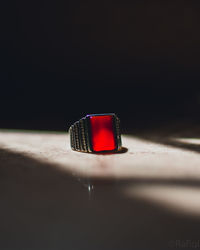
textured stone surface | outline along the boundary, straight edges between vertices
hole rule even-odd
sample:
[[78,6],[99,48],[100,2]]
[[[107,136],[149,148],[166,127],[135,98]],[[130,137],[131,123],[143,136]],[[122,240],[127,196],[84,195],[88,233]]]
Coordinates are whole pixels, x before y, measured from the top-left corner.
[[[1,199],[0,210],[0,249],[87,249],[91,250],[130,249],[168,249],[177,244],[185,244],[177,241],[181,239],[193,240],[199,239],[200,221],[200,162],[199,149],[200,139],[184,137],[144,136],[122,136],[123,146],[127,148],[124,153],[99,155],[75,152],[70,149],[68,133],[49,133],[0,131],[0,195]],[[183,249],[191,249],[189,244]]]

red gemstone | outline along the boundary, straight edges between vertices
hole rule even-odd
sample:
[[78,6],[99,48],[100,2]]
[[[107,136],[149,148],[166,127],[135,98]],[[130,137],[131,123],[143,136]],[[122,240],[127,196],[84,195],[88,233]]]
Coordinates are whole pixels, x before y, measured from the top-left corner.
[[91,139],[93,151],[97,152],[102,151],[111,151],[116,149],[115,137],[114,135],[113,120],[113,116],[111,115],[96,115],[98,116],[93,115],[95,116],[90,116],[91,134]]

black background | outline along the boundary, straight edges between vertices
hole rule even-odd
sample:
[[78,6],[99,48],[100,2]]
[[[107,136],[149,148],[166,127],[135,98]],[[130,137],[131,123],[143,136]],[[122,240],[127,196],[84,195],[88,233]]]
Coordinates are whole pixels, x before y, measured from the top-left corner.
[[82,1],[78,0],[68,1],[42,1],[27,1],[7,2],[1,7],[0,80],[0,128],[65,130],[74,121],[89,113],[116,112],[121,119],[124,128],[139,127],[147,127],[179,120],[198,120],[200,104],[200,34],[199,30],[200,20],[199,10],[200,6],[199,1],[180,1],[176,0],[162,1],[109,1]]

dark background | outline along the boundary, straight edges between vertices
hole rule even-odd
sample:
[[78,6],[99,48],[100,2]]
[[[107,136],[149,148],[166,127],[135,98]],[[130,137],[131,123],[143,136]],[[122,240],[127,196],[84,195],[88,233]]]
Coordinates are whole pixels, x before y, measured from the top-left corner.
[[88,113],[115,112],[121,119],[124,128],[139,127],[148,127],[161,124],[165,124],[179,120],[184,121],[198,121],[200,102],[200,89],[199,85],[200,75],[200,17],[199,13],[200,7],[199,1],[170,0],[166,1],[129,1],[125,0],[121,1],[82,1],[78,0],[68,1],[6,1],[1,8],[0,77],[0,128],[7,128],[64,130],[73,122]]

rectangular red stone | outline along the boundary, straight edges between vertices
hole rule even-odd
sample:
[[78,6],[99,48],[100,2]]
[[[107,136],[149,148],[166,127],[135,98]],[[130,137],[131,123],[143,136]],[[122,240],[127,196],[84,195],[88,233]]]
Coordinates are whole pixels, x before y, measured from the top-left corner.
[[94,152],[107,151],[112,151],[116,149],[115,134],[114,135],[113,120],[113,115],[100,115],[92,116],[91,114],[90,118],[91,138],[92,147]]

